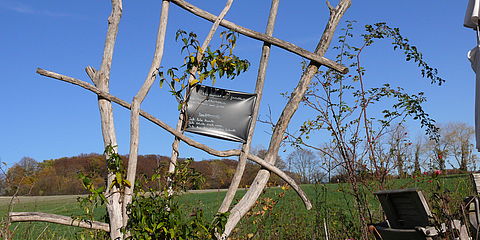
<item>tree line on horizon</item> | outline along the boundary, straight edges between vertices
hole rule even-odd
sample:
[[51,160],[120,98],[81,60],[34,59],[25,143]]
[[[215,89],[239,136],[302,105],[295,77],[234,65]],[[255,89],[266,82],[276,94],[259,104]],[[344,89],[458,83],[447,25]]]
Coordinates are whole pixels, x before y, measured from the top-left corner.
[[[458,173],[472,171],[477,171],[478,158],[473,142],[474,128],[464,123],[449,123],[440,125],[440,137],[437,142],[429,140],[424,136],[411,137],[406,127],[400,126],[393,128],[381,139],[376,140],[382,143],[382,160],[384,164],[384,170],[390,178],[413,176],[439,169],[445,173]],[[0,195],[59,195],[82,194],[86,193],[79,178],[80,173],[90,177],[97,187],[105,185],[106,172],[105,156],[95,153],[72,156],[38,162],[33,158],[25,157],[11,167],[0,172]],[[346,182],[346,174],[343,166],[330,157],[336,154],[336,149],[325,145],[321,151],[316,151],[306,148],[295,148],[284,160],[279,155],[276,166],[283,170],[298,182],[304,184],[323,182]],[[209,159],[211,160],[194,161],[190,164],[191,168],[202,176],[205,180],[201,188],[206,189],[220,189],[227,188],[235,171],[238,161],[230,159]],[[141,177],[149,177],[156,172],[164,176],[168,171],[169,157],[151,154],[138,156],[138,162],[137,175]],[[240,187],[246,187],[251,183],[260,167],[252,163],[248,163]],[[357,174],[366,176],[375,174],[367,165],[358,165]],[[277,176],[273,174],[270,180],[270,185],[279,185],[285,183]],[[267,152],[260,147],[254,152],[261,157]],[[121,159],[126,163],[129,159],[125,154]]]
[[[91,153],[70,157],[66,157],[38,162],[34,159],[29,157],[24,157],[7,170],[0,174],[0,195],[25,195],[30,196],[57,195],[70,195],[83,194],[87,193],[83,186],[78,174],[86,175],[93,181],[96,187],[105,186],[106,172],[106,165],[104,156],[96,153]],[[228,188],[236,167],[237,161],[229,159],[210,159],[212,160],[192,161],[190,164],[190,168],[199,173],[205,179],[201,189],[221,189]],[[168,170],[169,162],[168,157],[157,155],[139,155],[138,162],[137,174],[139,178],[146,177],[150,177],[155,173],[166,175]],[[240,186],[245,187],[251,183],[260,167],[252,163],[247,163],[246,170],[241,182]],[[278,176],[273,176],[270,180],[271,185],[280,185],[284,183]],[[296,180],[300,180],[298,175],[290,172],[288,174]],[[121,160],[128,162],[128,156],[124,155]]]
[[[375,154],[378,159],[375,163],[367,161],[365,155],[355,166],[355,175],[368,179],[378,179],[378,176],[404,178],[410,176],[417,176],[421,174],[429,174],[437,170],[447,174],[473,172],[477,171],[479,161],[474,142],[475,131],[473,127],[463,123],[454,122],[445,124],[438,124],[438,139],[434,140],[425,135],[412,136],[407,127],[401,124],[392,126],[376,139],[372,140],[372,144],[375,144]],[[286,170],[297,173],[304,182],[311,182],[319,178],[324,182],[347,182],[347,173],[343,162],[338,160],[339,150],[332,144],[325,143],[317,147],[310,147],[298,148],[286,158]]]

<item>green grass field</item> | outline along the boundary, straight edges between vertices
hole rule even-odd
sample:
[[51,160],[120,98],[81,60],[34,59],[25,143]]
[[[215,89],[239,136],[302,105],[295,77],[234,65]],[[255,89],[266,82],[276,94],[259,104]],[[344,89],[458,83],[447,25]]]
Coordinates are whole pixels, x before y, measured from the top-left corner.
[[[68,195],[64,196],[60,196],[18,197],[14,199],[12,211],[23,212],[21,211],[36,212],[41,212],[58,214],[68,216],[75,216],[79,215],[83,212],[79,207],[76,200],[78,196],[74,195]],[[75,239],[75,233],[82,229],[56,224],[37,222],[26,222],[22,223],[13,223],[11,229],[15,234],[13,239]],[[5,217],[7,213],[11,199],[10,197],[0,197],[0,212],[1,216]],[[101,210],[99,210],[98,215],[101,216]]]
[[[57,214],[67,216],[78,216],[82,214],[82,210],[77,203],[77,195],[63,195],[61,196],[42,196],[16,197],[13,201],[13,207],[12,211],[21,212],[41,212]],[[75,239],[78,232],[84,230],[80,228],[67,226],[57,224],[38,222],[24,222],[20,223],[13,223],[10,229],[15,232],[14,239],[24,240],[37,239]],[[187,209],[199,208],[204,209],[206,218],[211,219],[220,205],[226,192],[220,191],[215,192],[199,193],[187,193],[181,196],[180,203]],[[12,197],[0,197],[0,215],[2,218],[7,216],[8,210]],[[96,219],[101,219],[105,214],[105,209],[97,209],[95,213]],[[241,197],[245,191],[240,190],[237,198]]]
[[[283,190],[279,188],[268,188],[259,199],[259,204],[238,226],[233,235],[234,239],[247,239],[243,236],[253,236],[257,239],[304,239],[306,235],[317,234],[324,229],[322,227],[325,221],[333,231],[340,232],[355,228],[354,198],[349,193],[349,184],[326,184],[324,185],[303,185],[302,187],[314,205],[314,209],[307,212],[300,199],[293,190]],[[77,196],[48,196],[46,197],[19,197],[14,200],[13,211],[34,211],[59,214],[69,216],[79,216],[82,212],[76,200]],[[83,229],[53,224],[35,222],[37,223],[14,223],[10,229],[15,232],[14,239],[75,239],[78,231]],[[193,209],[202,208],[208,220],[212,218],[222,201],[226,192],[215,191],[204,193],[187,193],[181,196],[179,201],[187,213]],[[451,195],[452,204],[456,204],[471,193],[471,185],[468,175],[457,175],[439,178],[435,180]],[[431,193],[438,192],[437,185],[431,182],[431,178],[425,177],[418,179],[406,179],[391,181],[385,187],[389,189],[404,188],[415,188],[423,190],[428,200],[431,198]],[[382,214],[379,204],[372,193],[379,187],[372,183],[365,190],[365,197],[369,205],[370,213],[370,218],[373,222],[381,220]],[[0,197],[0,216],[6,216],[11,198]],[[105,214],[105,209],[98,209],[95,213],[96,218],[100,220]],[[237,193],[236,200],[246,192],[242,190]]]

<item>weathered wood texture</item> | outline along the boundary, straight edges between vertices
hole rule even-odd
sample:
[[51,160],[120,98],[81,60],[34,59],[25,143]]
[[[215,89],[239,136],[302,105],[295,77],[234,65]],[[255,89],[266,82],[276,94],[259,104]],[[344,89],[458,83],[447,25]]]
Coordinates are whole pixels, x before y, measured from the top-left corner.
[[90,229],[100,230],[110,232],[110,228],[109,224],[101,222],[94,221],[82,220],[74,219],[70,217],[60,215],[43,213],[37,212],[10,212],[9,217],[11,222],[29,222],[33,221],[46,222],[78,227]]
[[[198,51],[196,57],[197,62],[201,62],[204,56],[203,51],[207,49],[214,35],[217,30],[220,23],[228,12],[234,0],[228,0],[224,8],[221,12],[219,16],[215,20],[210,30],[201,47],[201,51]],[[179,149],[178,151],[180,139],[175,136],[172,146],[172,151],[169,168],[169,173],[173,173],[176,165],[179,154]],[[185,118],[186,106],[187,105],[183,105],[180,113],[178,121],[176,126],[176,130],[183,133],[183,126]],[[195,78],[196,73],[198,69],[195,65],[190,71],[190,75],[188,81],[189,87],[190,84]]]
[[[273,165],[274,164],[286,129],[293,115],[296,111],[312,79],[317,72],[320,65],[315,61],[311,61],[306,70],[302,75],[298,84],[292,93],[273,131],[269,147],[264,160]],[[221,238],[226,239],[239,221],[252,207],[265,187],[271,173],[266,170],[260,170],[253,182],[250,188],[237,205],[231,211],[225,227],[225,231]],[[329,5],[330,13],[329,20],[315,51],[316,54],[323,56],[328,48],[333,37],[336,28],[343,15],[351,4],[351,0],[341,0],[335,9]]]
[[[286,41],[254,31],[250,29],[242,27],[226,20],[222,20],[220,25],[233,30],[241,34],[276,46],[284,49],[291,52],[299,55],[317,63],[328,67],[334,69],[339,72],[344,73],[348,73],[348,68],[332,60],[328,59],[317,53],[313,53]],[[183,0],[170,0],[175,4],[184,9],[196,15],[209,21],[215,21],[216,16],[197,7]]]
[[[255,92],[257,95],[255,105],[253,110],[252,119],[246,142],[242,145],[242,149],[237,167],[226,195],[218,211],[223,213],[228,211],[233,200],[243,175],[246,165],[248,153],[250,152],[251,143],[253,136],[258,116],[263,93],[263,90],[270,53],[270,44],[264,43],[262,48],[262,52],[258,71]],[[273,0],[271,6],[270,12],[266,29],[266,35],[272,37],[280,0]]]
[[[183,141],[190,146],[200,149],[212,155],[220,157],[239,156],[241,151],[236,149],[221,151],[213,149],[205,145],[195,141],[187,137],[181,133],[145,111],[140,110],[139,114],[148,120],[162,128]],[[127,102],[106,92],[101,91],[94,86],[86,82],[74,78],[38,68],[36,72],[41,75],[70,83],[79,86],[96,94],[100,97],[116,103],[125,108],[131,109],[131,105]],[[292,186],[297,192],[304,202],[307,207],[311,205],[302,189],[296,184],[294,180],[281,170],[273,165],[254,155],[249,153],[247,158],[257,163],[266,169],[276,174]]]
[[162,7],[157,35],[156,44],[153,58],[150,69],[144,82],[140,89],[134,97],[131,105],[130,128],[130,145],[129,158],[127,172],[127,180],[131,183],[131,187],[126,187],[124,195],[122,212],[123,216],[123,226],[126,226],[128,220],[127,205],[131,203],[133,191],[134,190],[138,158],[139,130],[139,123],[140,107],[151,88],[158,74],[164,51],[164,45],[168,19],[169,8],[170,2],[166,0],[162,0]]
[[[95,85],[102,91],[109,92],[109,85],[110,73],[114,49],[120,21],[123,9],[121,0],[111,0],[112,8],[111,14],[108,19],[108,27],[106,36],[102,61],[99,71],[95,71],[93,68],[89,68],[90,74]],[[123,235],[120,230],[123,225],[122,216],[121,194],[120,194],[116,186],[110,187],[115,177],[114,173],[109,172],[107,178],[107,186],[105,194],[107,201],[107,211],[110,221],[110,235],[111,239],[122,239]],[[114,124],[114,120],[112,106],[109,100],[99,97],[98,102],[101,119],[101,127],[105,147],[109,145],[114,146],[115,151],[117,151],[117,143]],[[111,156],[106,156],[104,157],[108,158]]]

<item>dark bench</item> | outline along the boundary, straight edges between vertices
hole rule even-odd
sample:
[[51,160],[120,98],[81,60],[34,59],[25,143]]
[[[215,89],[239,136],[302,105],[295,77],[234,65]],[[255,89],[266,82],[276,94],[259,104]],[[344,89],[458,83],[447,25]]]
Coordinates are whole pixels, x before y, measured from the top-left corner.
[[[373,224],[370,228],[377,239],[390,240],[432,240],[439,235],[439,231],[445,231],[445,224],[442,224],[442,229],[438,229],[432,225],[433,216],[429,208],[425,198],[422,192],[416,189],[402,189],[400,190],[387,190],[374,193],[380,202],[386,218],[385,222],[378,224]],[[451,224],[452,228],[457,229],[460,236],[455,239],[466,240],[470,239],[466,229],[458,220],[454,220]]]

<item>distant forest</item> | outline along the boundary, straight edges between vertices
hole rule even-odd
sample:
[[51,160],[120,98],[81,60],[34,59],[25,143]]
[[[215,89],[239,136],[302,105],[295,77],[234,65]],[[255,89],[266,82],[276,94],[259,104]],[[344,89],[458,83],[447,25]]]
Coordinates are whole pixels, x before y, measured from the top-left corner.
[[[91,154],[82,154],[78,156],[55,159],[38,162],[31,158],[25,157],[6,171],[0,179],[0,195],[29,195],[33,196],[46,195],[61,195],[84,194],[86,193],[78,176],[81,174],[88,176],[92,179],[96,186],[104,186],[107,173],[105,159],[103,155],[93,153]],[[190,168],[202,175],[205,181],[201,188],[206,189],[215,189],[228,188],[236,167],[237,161],[229,159],[216,159],[212,160],[194,161],[190,164]],[[169,158],[158,155],[140,155],[138,158],[137,179],[141,179],[144,176],[149,177],[155,173],[159,173],[164,176],[168,170]],[[251,183],[260,167],[256,164],[248,162],[240,187],[244,187]],[[273,174],[270,180],[270,184],[275,185],[279,185],[285,183],[277,176]],[[296,180],[300,182],[300,177],[296,174],[286,172]],[[121,156],[125,164],[128,160],[128,156]]]
[[[382,137],[375,140],[375,156],[378,161],[375,165],[364,156],[359,157],[354,170],[354,174],[374,179],[380,176],[392,178],[402,178],[424,174],[430,174],[438,170],[447,174],[462,173],[479,170],[479,158],[474,142],[474,128],[464,123],[448,123],[439,126],[439,141],[434,141],[422,135],[415,137],[402,124],[388,130]],[[97,187],[104,186],[107,170],[104,155],[92,153],[71,157],[40,161],[26,156],[6,170],[5,165],[0,165],[0,195],[40,195],[81,194],[86,193],[79,178],[80,174],[88,176]],[[344,161],[338,149],[335,145],[326,144],[313,150],[299,148],[294,150],[284,159],[277,155],[276,166],[284,171],[298,183],[339,182],[348,182],[348,175],[344,165]],[[228,188],[237,166],[237,161],[229,159],[210,159],[212,160],[193,161],[189,166],[192,170],[202,175],[205,180],[201,188],[206,189]],[[141,181],[143,176],[151,177],[153,173],[158,173],[162,176],[166,176],[169,162],[169,157],[157,155],[140,155],[138,159],[137,174],[137,180]],[[251,184],[260,167],[256,164],[248,162],[240,187],[244,187]],[[262,147],[258,147],[251,152],[263,159],[267,151]],[[279,185],[284,182],[277,176],[273,174],[270,178],[270,184]],[[128,156],[121,156],[125,167],[128,160]]]

